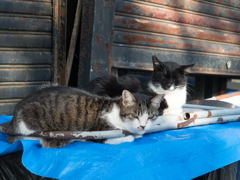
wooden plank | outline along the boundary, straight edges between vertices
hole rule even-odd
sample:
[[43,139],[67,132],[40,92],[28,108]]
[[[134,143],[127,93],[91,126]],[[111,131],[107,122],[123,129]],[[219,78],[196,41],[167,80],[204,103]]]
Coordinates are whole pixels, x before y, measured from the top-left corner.
[[209,40],[214,41],[231,43],[236,44],[240,44],[240,35],[236,33],[228,33],[220,31],[206,29],[195,26],[183,25],[182,23],[168,22],[161,21],[154,19],[151,20],[131,17],[121,16],[115,15],[114,22],[114,26],[117,28],[124,28],[128,29],[144,31],[149,32],[160,33],[179,36],[186,37],[201,39]]
[[43,52],[45,51],[40,52],[28,51],[29,52],[19,51],[1,51],[0,49],[0,64],[50,64],[52,63],[51,54],[53,53],[49,52]]
[[240,1],[238,0],[210,0],[208,1],[220,4],[234,7],[239,8],[240,8]]
[[37,2],[24,1],[8,0],[1,0],[0,3],[0,12],[11,13],[29,14],[40,15],[48,15],[52,16],[52,7],[51,3]]
[[[83,9],[81,30],[80,55],[79,67],[78,82],[79,87],[83,85],[89,81],[97,77],[109,74],[111,70],[111,61],[113,30],[114,15],[115,11],[114,12],[115,6],[115,0],[106,0],[102,1],[96,0],[83,0]],[[94,18],[88,18],[92,16]]]
[[168,37],[152,35],[144,34],[133,33],[127,32],[115,31],[114,34],[114,43],[129,44],[147,46],[161,47],[162,48],[180,49],[184,50],[201,52],[216,53],[230,55],[234,55],[239,56],[240,54],[240,46],[227,45],[223,44],[204,42],[198,41],[194,41],[180,38]]
[[0,93],[1,95],[0,99],[20,99],[25,97],[31,93],[41,88],[44,85],[10,85],[12,86],[5,85],[1,85],[0,88]]
[[165,8],[156,7],[144,4],[132,2],[124,1],[117,1],[116,6],[116,12],[126,13],[131,14],[147,17],[154,18],[162,19],[176,22],[189,24],[218,29],[219,29],[236,32],[240,32],[240,25],[238,22],[221,19],[218,16],[217,18],[206,16],[196,14],[192,14],[188,12],[180,12],[178,11]]
[[20,47],[37,48],[51,48],[52,42],[52,37],[49,35],[36,35],[28,34],[30,35],[22,34],[0,34],[0,47]]
[[48,19],[38,19],[34,18],[18,17],[14,17],[0,16],[0,30],[19,30],[34,31],[51,32],[52,30],[52,21]]
[[[120,68],[140,69],[147,70],[152,70],[152,56],[155,55],[159,60],[164,61],[173,61],[182,65],[195,63],[195,65],[192,69],[191,73],[197,74],[201,74],[203,73],[208,74],[229,75],[233,75],[240,76],[240,62],[239,58],[220,56],[222,55],[216,56],[210,56],[209,54],[201,53],[203,54],[197,53],[193,53],[182,51],[176,51],[150,47],[151,48],[144,48],[137,46],[133,47],[125,46],[113,46],[113,56],[112,63],[113,67]],[[226,64],[229,60],[232,64],[230,68],[226,68]]]
[[0,103],[0,115],[13,115],[15,107],[17,103]]
[[140,2],[145,2],[152,3],[153,7],[155,5],[162,5],[174,8],[180,8],[178,9],[188,10],[201,13],[207,14],[215,16],[233,19],[240,20],[240,11],[235,9],[232,9],[216,5],[207,3],[206,2],[200,2],[189,0],[146,0],[133,0],[131,1]]
[[29,81],[50,81],[51,79],[51,69],[49,68],[0,68],[0,82],[5,82],[22,81],[24,82]]

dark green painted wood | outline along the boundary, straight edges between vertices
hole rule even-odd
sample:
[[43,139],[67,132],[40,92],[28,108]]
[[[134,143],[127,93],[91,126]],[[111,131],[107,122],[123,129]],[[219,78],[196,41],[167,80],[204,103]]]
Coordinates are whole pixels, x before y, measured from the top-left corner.
[[15,105],[18,103],[11,103],[5,102],[7,103],[0,103],[0,115],[13,115],[15,107]]
[[34,52],[13,51],[1,51],[0,49],[0,64],[51,64],[52,61],[51,56],[52,53],[50,52]]
[[52,5],[51,3],[39,2],[24,1],[8,0],[1,0],[0,3],[0,12],[13,13],[27,14],[44,15],[52,16]]
[[0,34],[0,47],[17,47],[34,48],[51,48],[52,44],[52,37],[49,35],[39,35],[27,34],[29,35],[23,34]]
[[[135,47],[125,46],[113,46],[113,56],[112,63],[113,67],[122,68],[138,69],[147,70],[152,70],[153,66],[152,65],[152,56],[155,55],[159,60],[164,61],[173,61],[182,65],[195,63],[194,67],[191,69],[191,73],[196,74],[213,74],[230,75],[234,76],[235,75],[240,75],[240,65],[239,61],[240,59],[236,57],[226,56],[225,57],[220,55],[210,56],[209,54],[199,53],[184,52],[157,48],[152,47],[146,48],[141,48],[137,46]],[[232,66],[228,69],[226,66],[226,62],[231,61]]]
[[13,17],[1,16],[0,14],[0,30],[17,30],[32,31],[51,32],[52,30],[52,20],[50,19],[41,19],[22,17]]
[[6,86],[0,86],[0,95],[1,93],[0,99],[20,99],[25,97],[31,93],[41,88],[42,87],[44,86],[42,85],[26,85],[22,84],[24,85],[16,85],[12,86],[14,85]]
[[24,82],[29,81],[50,81],[51,79],[51,69],[49,68],[0,68],[0,82],[5,82],[22,81]]

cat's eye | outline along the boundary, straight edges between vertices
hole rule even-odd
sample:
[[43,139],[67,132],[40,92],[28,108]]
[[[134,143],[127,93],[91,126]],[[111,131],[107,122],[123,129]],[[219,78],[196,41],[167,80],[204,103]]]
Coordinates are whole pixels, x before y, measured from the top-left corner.
[[134,118],[139,119],[138,116],[131,116]]
[[147,118],[149,119],[153,119],[157,117],[156,115],[152,115]]

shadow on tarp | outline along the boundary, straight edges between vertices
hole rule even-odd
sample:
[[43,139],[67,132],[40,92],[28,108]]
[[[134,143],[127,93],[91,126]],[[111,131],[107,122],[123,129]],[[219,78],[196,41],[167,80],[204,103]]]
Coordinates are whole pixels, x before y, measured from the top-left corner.
[[[62,148],[54,149],[45,149],[41,148],[39,141],[29,140],[22,140],[10,145],[6,142],[6,135],[1,134],[1,139],[0,144],[1,150],[1,154],[8,153],[19,150],[23,147],[23,151],[22,161],[24,166],[33,173],[44,177],[48,177],[60,179],[146,179],[175,179],[182,180],[195,178],[206,173],[240,160],[240,122],[232,122],[234,123],[219,124],[195,127],[183,129],[167,131],[146,135],[142,138],[136,139],[134,142],[117,145],[109,145],[87,142],[76,142]],[[0,118],[0,123],[6,122],[6,115]]]

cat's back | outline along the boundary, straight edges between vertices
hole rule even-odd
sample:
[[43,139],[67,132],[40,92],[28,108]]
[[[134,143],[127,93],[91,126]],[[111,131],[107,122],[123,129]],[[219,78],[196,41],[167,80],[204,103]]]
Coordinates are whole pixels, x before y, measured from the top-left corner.
[[114,75],[105,75],[107,76],[98,77],[94,79],[85,85],[83,89],[94,94],[102,96],[107,96],[113,98],[113,97],[117,97],[122,95],[123,90],[127,90],[133,93],[139,92],[141,89],[140,81],[134,76],[128,75],[120,77],[118,77]]
[[27,103],[36,102],[42,102],[48,100],[54,100],[55,98],[55,101],[60,98],[69,96],[73,96],[77,97],[82,96],[90,97],[94,97],[94,95],[90,93],[80,89],[76,88],[67,87],[63,86],[50,86],[38,90],[32,93],[26,97],[21,101],[17,104],[17,108],[18,107]]

